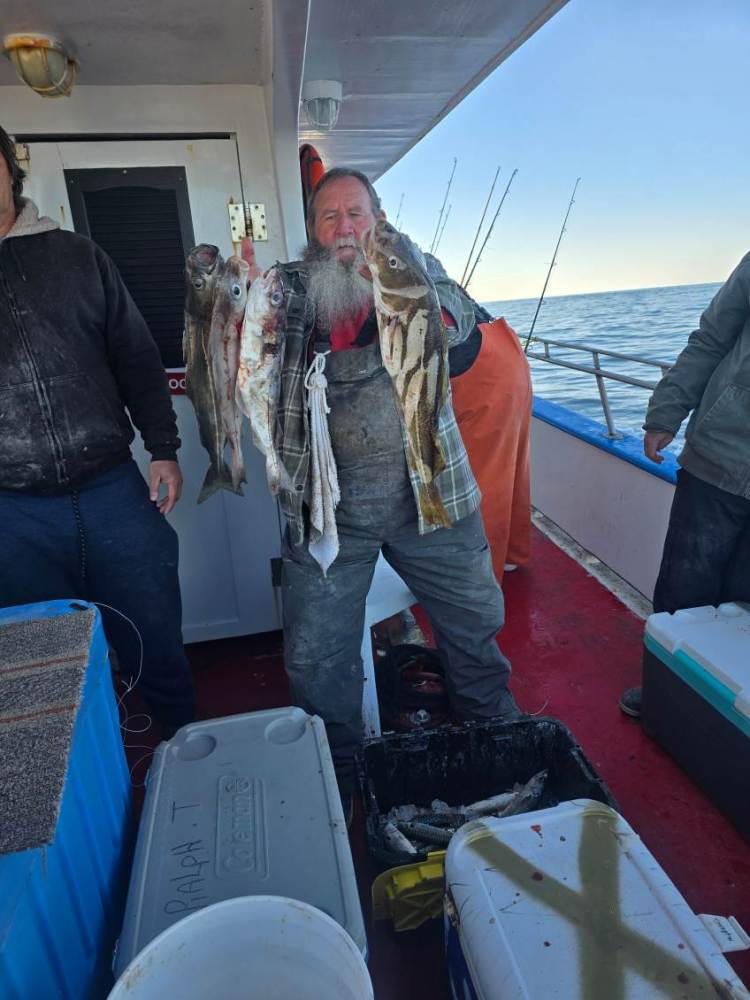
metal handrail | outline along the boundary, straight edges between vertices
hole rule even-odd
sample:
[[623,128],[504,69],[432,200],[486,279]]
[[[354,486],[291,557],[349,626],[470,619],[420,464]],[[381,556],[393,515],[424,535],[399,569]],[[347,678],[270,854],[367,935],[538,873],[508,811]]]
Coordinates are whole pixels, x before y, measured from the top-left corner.
[[[544,354],[526,350],[528,357],[558,366],[594,375],[596,381],[607,429],[607,436],[614,439],[623,437],[615,428],[606,388],[605,379],[609,379],[641,388],[652,390],[656,388],[657,382],[636,378],[602,368],[600,362],[600,356],[611,357],[661,369],[662,375],[671,369],[671,363],[641,356],[630,355],[576,342],[563,342],[537,336],[533,336],[531,341],[544,345]],[[564,360],[550,354],[550,345],[566,350],[582,351],[591,354],[593,366]]]

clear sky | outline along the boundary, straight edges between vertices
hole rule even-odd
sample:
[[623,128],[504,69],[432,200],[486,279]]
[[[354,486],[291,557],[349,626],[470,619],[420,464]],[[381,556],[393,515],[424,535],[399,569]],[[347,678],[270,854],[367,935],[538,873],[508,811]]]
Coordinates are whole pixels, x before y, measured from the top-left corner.
[[391,221],[395,220],[401,194],[405,195],[399,226],[427,250],[432,240],[454,156],[459,160],[449,200],[452,208],[438,252],[452,276],[460,278],[497,165],[503,166],[493,199],[494,208],[514,167],[519,171],[470,288],[480,301],[539,296],[576,176],[582,178],[547,294],[554,295],[724,280],[750,244],[750,0],[572,0],[375,184]]

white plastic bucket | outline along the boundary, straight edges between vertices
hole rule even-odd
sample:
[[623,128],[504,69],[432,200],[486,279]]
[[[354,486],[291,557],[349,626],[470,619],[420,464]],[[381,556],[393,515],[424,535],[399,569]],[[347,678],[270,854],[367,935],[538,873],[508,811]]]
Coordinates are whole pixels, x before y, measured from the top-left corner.
[[374,996],[371,980],[361,953],[348,933],[328,915],[308,904],[283,897],[255,896],[235,898],[209,906],[175,923],[147,945],[125,969],[109,995],[109,1000],[164,1000],[171,997],[187,1000],[335,1000],[369,1000]]

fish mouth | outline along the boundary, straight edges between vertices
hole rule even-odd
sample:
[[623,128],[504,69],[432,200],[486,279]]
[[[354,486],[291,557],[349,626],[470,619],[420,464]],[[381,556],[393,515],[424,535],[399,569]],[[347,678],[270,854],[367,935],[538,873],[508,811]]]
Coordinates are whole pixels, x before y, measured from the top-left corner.
[[200,269],[205,272],[210,273],[214,270],[219,256],[219,248],[213,245],[207,244],[200,244],[193,249],[189,255]]
[[375,225],[374,225],[362,232],[359,239],[360,245],[365,256],[370,252],[372,242],[374,238]]

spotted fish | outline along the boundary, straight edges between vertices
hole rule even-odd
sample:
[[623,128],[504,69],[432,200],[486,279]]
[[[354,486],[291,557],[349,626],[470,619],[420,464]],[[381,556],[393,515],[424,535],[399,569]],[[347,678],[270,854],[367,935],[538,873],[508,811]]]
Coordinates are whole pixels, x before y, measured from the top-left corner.
[[221,419],[220,429],[222,454],[225,440],[229,443],[231,454],[230,472],[232,485],[238,491],[241,483],[246,481],[241,446],[242,416],[236,402],[235,393],[239,361],[239,326],[243,320],[247,297],[249,266],[241,257],[232,256],[227,259],[224,271],[218,283],[212,316],[208,347],[208,351],[214,390]]
[[221,488],[240,493],[241,487],[233,485],[232,478],[223,456],[225,440],[217,397],[215,392],[212,366],[209,359],[208,345],[217,290],[226,265],[217,247],[209,244],[201,244],[191,249],[186,262],[186,294],[183,351],[186,368],[186,392],[196,412],[201,443],[209,455],[210,464],[197,500],[199,504]]
[[427,524],[448,527],[451,523],[434,480],[445,467],[445,459],[437,431],[438,415],[448,396],[447,340],[436,291],[427,273],[423,258],[411,241],[384,220],[379,220],[362,238],[363,252],[373,280],[373,288],[383,363],[391,378],[407,435],[409,464],[420,480],[419,505],[421,514]]
[[283,285],[277,269],[272,268],[252,282],[248,294],[240,342],[239,366],[236,389],[236,404],[249,419],[255,444],[265,454],[267,479],[271,492],[276,495],[280,489],[292,489],[292,484],[276,450],[275,439],[284,354],[285,314]]

